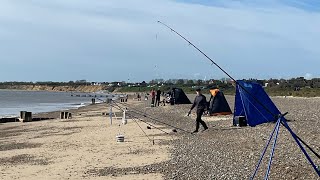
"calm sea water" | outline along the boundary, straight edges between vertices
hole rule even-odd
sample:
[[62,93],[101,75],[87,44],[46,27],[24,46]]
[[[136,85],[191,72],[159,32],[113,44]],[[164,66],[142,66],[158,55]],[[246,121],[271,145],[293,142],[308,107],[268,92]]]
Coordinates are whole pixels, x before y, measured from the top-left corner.
[[[87,93],[74,93],[80,95],[80,97],[72,96],[70,92],[57,92],[35,91],[27,91],[5,90],[0,90],[0,117],[20,116],[20,111],[29,111],[33,113],[47,112],[51,111],[60,110],[64,110],[76,108],[90,104],[92,97],[88,97]],[[99,99],[105,100],[107,94],[98,94]],[[91,93],[92,96],[96,94]],[[86,95],[87,97],[81,97]],[[96,102],[100,102],[97,99]]]

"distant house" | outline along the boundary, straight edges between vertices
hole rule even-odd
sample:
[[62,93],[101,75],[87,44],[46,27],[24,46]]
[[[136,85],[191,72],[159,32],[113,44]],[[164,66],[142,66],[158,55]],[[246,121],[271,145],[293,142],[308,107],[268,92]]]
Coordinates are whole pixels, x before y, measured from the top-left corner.
[[91,82],[91,85],[95,86],[99,86],[103,84],[99,82]]
[[148,84],[144,81],[142,81],[141,84],[142,87],[144,87]]
[[214,84],[215,83],[214,79],[210,79],[212,80],[209,80],[209,84]]
[[113,87],[117,86],[120,87],[124,85],[126,83],[120,82],[114,81],[116,82],[109,83],[108,85],[109,87]]

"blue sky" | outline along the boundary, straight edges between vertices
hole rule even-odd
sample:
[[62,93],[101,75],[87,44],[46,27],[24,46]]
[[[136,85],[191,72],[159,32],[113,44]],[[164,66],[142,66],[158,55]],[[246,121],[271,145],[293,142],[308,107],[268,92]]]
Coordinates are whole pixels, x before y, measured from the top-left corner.
[[0,61],[1,65],[0,76],[0,81],[64,81],[85,79],[89,81],[128,81],[135,82],[160,78],[166,79],[173,78],[204,79],[226,77],[220,70],[211,65],[208,60],[185,42],[156,21],[160,20],[169,25],[185,36],[206,53],[223,68],[236,79],[249,78],[267,79],[272,78],[288,78],[300,76],[311,77],[320,77],[320,2],[313,0],[259,0],[219,0],[215,1],[175,0],[48,0],[14,0],[2,0],[0,8]]

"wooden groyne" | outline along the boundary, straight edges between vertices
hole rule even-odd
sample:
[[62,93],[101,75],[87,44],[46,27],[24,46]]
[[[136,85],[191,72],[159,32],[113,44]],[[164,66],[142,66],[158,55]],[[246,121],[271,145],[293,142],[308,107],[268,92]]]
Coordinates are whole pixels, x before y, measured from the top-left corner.
[[98,95],[84,94],[71,94],[72,97],[96,97],[94,98],[99,97],[110,97],[110,95]]
[[[8,117],[10,118],[4,117],[6,118],[0,118],[0,123],[4,123],[17,122],[24,122],[22,121],[21,120],[21,118],[17,117]],[[53,119],[57,119],[55,118],[39,117],[35,117],[30,121],[23,121],[26,122],[37,121],[48,120]]]
[[17,117],[6,117],[4,118],[0,118],[0,123],[15,122],[19,122],[19,118]]
[[6,117],[0,118],[0,123],[18,122],[29,122],[36,121],[47,120],[54,119],[56,118],[42,117],[34,117],[32,116],[32,112],[24,111],[20,111],[20,117]]

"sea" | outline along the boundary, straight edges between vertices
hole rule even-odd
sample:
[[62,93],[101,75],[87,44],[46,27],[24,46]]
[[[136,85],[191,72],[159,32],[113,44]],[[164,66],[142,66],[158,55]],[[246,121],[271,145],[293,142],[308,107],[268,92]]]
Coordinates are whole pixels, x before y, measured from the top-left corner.
[[62,110],[74,109],[91,104],[93,96],[97,97],[95,102],[97,103],[105,101],[111,94],[99,93],[93,93],[87,94],[89,93],[61,92],[35,91],[10,90],[0,90],[0,118],[9,117],[18,117],[21,111],[28,111],[34,113],[49,112],[53,111]]

